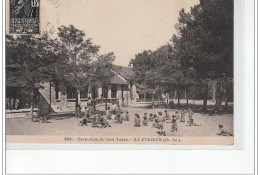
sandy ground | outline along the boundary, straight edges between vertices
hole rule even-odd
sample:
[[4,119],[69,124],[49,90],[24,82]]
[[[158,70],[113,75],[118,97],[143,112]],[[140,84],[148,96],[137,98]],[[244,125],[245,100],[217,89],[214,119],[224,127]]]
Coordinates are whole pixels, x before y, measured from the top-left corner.
[[[82,136],[157,136],[157,129],[152,127],[151,121],[147,126],[138,127],[134,127],[134,114],[137,113],[141,115],[141,122],[144,112],[151,113],[158,113],[159,111],[163,112],[165,109],[155,109],[133,108],[123,108],[129,111],[130,121],[125,121],[121,124],[116,123],[112,120],[108,120],[112,127],[108,128],[93,128],[90,126],[85,126],[83,127],[79,126],[79,121],[82,120],[74,117],[64,118],[55,118],[49,119],[47,124],[43,123],[32,122],[30,119],[22,118],[16,118],[6,119],[6,134],[9,135],[59,135]],[[202,126],[188,126],[187,127],[188,123],[181,123],[178,120],[178,132],[170,132],[171,128],[171,123],[164,123],[164,126],[167,136],[219,136],[215,134],[219,132],[218,127],[219,124],[223,124],[225,129],[230,131],[233,133],[233,114],[213,115],[194,113],[194,119],[195,123]],[[168,110],[171,116],[176,110]],[[188,116],[186,113],[186,121],[188,120]]]

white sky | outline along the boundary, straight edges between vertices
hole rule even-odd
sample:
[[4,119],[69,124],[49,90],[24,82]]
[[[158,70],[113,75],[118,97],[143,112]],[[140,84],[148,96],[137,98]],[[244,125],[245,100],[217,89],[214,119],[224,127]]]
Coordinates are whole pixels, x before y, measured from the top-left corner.
[[135,54],[149,49],[154,50],[165,44],[169,41],[175,31],[174,26],[177,22],[179,10],[183,8],[188,11],[192,5],[198,4],[198,0],[42,0],[41,3],[40,16],[41,30],[49,30],[52,28],[57,29],[58,26],[63,25],[69,26],[68,25],[72,24],[77,28],[85,31],[87,38],[93,38],[94,44],[101,46],[100,53],[114,52],[116,59],[113,63],[118,65],[127,66],[130,60],[135,57]]

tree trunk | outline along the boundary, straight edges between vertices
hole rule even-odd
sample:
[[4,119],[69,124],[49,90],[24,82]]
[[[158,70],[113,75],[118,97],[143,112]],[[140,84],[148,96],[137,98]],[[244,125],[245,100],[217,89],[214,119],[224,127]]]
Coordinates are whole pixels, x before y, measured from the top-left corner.
[[221,103],[222,103],[222,97],[221,90],[221,86],[220,82],[217,82],[216,85],[215,100],[215,110],[213,111],[218,112],[219,112]]
[[162,92],[160,90],[159,96],[160,94],[159,103],[160,104],[162,104]]
[[179,90],[175,91],[177,92],[177,98],[178,100],[177,104],[180,105],[180,97]]
[[225,96],[226,94],[225,101],[225,105],[224,110],[227,110],[228,109],[229,95],[227,90],[226,92]]
[[50,100],[49,107],[49,112],[51,112],[51,102],[52,104],[51,98],[52,94],[51,93],[51,83],[49,83],[49,89],[50,87],[49,94],[49,102]]
[[105,109],[107,110],[108,105],[107,107],[108,103],[107,102],[108,100],[106,95],[106,100]]
[[144,94],[144,102],[146,102],[146,98],[147,98],[146,95],[147,97],[147,93],[145,91]]
[[78,92],[76,89],[76,95],[75,108],[76,117],[78,118],[79,116],[79,109],[78,96]]
[[152,95],[152,107],[154,110],[154,92]]
[[216,90],[215,83],[216,82],[212,83],[212,89],[213,93],[212,94],[213,96],[212,97],[214,102],[216,99]]
[[226,98],[225,105],[225,109],[229,108],[228,107],[228,98]]
[[204,97],[203,106],[203,111],[206,112],[207,110],[207,99],[208,98]]
[[30,95],[30,107],[31,119],[33,122],[33,103],[34,105],[33,101],[33,97],[34,95],[33,90],[32,88]]
[[189,100],[187,93],[187,90],[185,88],[185,92],[186,104],[187,106],[189,104],[188,100]]
[[205,85],[204,96],[203,107],[203,111],[206,112],[207,111],[207,107],[208,93],[208,83],[207,81]]

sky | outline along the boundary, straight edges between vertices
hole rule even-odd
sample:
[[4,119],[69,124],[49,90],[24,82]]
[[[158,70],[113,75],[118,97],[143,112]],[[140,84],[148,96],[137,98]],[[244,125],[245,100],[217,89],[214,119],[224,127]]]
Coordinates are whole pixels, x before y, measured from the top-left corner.
[[77,28],[85,31],[87,38],[92,38],[93,43],[100,46],[100,54],[114,52],[116,58],[113,64],[124,66],[128,66],[129,61],[135,58],[135,55],[145,50],[154,50],[167,43],[176,31],[174,26],[178,21],[178,14],[182,7],[189,12],[191,6],[199,3],[199,0],[43,0],[40,5],[40,23],[41,31],[50,31],[54,33],[54,37],[57,32],[57,27],[63,25],[67,26],[72,24]]

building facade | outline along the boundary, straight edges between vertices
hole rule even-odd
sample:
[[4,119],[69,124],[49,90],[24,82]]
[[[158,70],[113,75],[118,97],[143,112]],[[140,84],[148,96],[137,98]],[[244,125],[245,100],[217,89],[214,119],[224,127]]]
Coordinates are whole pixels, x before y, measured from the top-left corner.
[[[90,85],[86,87],[84,91],[81,91],[78,95],[79,104],[82,106],[86,106],[89,98],[93,100],[94,98],[97,103],[103,105],[107,102],[110,103],[115,103],[113,102],[119,103],[120,106],[134,106],[136,103],[137,94],[136,91],[136,86],[130,81],[130,77],[134,74],[131,68],[127,67],[113,65],[113,70],[114,76],[110,80],[110,84],[106,87],[96,87]],[[71,111],[75,110],[76,92],[72,88],[68,87],[66,92],[61,92],[54,86],[50,83],[46,82],[41,85],[43,88],[39,89],[40,95],[42,99],[48,103],[52,111],[57,112],[67,111]]]

